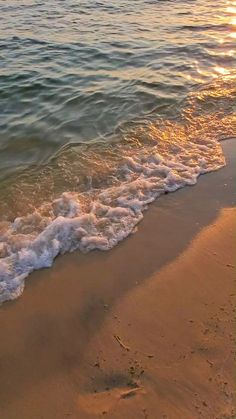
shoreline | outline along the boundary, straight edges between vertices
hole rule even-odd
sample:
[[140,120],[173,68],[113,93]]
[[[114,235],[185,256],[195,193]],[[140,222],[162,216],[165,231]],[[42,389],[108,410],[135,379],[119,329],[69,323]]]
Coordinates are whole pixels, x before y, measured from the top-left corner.
[[[95,251],[86,255],[76,252],[57,258],[52,268],[34,272],[26,282],[25,292],[18,300],[4,303],[0,310],[0,415],[2,419],[31,418],[59,419],[66,417],[85,419],[95,417],[122,418],[128,416],[136,418],[154,418],[157,411],[160,418],[231,418],[234,390],[232,366],[234,354],[230,352],[228,359],[224,354],[228,347],[233,351],[233,342],[235,314],[232,310],[232,300],[235,296],[234,272],[233,209],[235,205],[233,199],[235,172],[234,140],[227,140],[222,143],[228,162],[227,167],[200,177],[195,187],[188,187],[162,197],[150,206],[136,233],[108,252]],[[225,366],[217,379],[221,365]],[[215,398],[217,406],[212,406]]]

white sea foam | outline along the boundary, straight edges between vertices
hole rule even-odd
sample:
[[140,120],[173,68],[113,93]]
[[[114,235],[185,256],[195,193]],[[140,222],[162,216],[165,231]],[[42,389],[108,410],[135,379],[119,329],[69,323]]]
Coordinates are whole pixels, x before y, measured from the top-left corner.
[[[124,157],[121,165],[117,170],[117,175],[121,180],[112,186],[96,189],[91,188],[87,195],[87,206],[82,205],[80,193],[65,192],[59,198],[42,206],[30,214],[16,219],[0,230],[0,303],[17,298],[23,292],[25,278],[34,270],[51,266],[56,256],[77,249],[83,252],[87,252],[94,249],[106,250],[110,249],[130,234],[143,217],[143,212],[149,204],[165,192],[172,192],[186,185],[195,185],[198,175],[221,168],[225,163],[220,144],[215,140],[209,138],[198,143],[189,141],[183,145],[179,144],[168,145],[161,153],[158,144],[138,149],[132,157],[131,153]],[[45,216],[45,205],[47,206],[47,213]]]

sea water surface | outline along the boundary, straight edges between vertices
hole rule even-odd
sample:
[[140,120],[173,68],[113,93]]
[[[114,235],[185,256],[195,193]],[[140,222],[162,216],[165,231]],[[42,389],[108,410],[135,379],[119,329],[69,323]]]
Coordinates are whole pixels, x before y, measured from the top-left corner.
[[194,185],[199,175],[222,167],[226,163],[219,141],[234,135],[235,79],[236,1],[231,0],[69,0],[65,1],[57,0],[0,0],[0,302],[18,297],[23,291],[25,278],[35,269],[51,266],[55,257],[59,254],[78,249],[84,252],[94,249],[108,250],[132,232],[150,203],[164,193],[171,192],[186,185]]

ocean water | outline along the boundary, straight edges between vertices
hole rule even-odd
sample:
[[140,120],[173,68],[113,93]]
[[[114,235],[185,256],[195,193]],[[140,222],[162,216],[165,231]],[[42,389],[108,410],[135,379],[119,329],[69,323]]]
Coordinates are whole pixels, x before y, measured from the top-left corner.
[[131,233],[142,218],[149,204],[163,194],[196,183],[199,175],[221,168],[225,163],[220,141],[235,135],[235,76],[236,0],[100,0],[62,1],[0,0],[0,303],[17,297],[23,292],[25,279],[33,270],[51,266],[57,255],[77,249],[84,252],[94,249],[109,250]]

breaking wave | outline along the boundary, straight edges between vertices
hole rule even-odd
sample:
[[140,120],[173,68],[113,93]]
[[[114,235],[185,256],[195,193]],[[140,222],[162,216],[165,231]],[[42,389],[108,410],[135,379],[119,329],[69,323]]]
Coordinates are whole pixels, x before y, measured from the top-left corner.
[[[130,234],[141,220],[148,205],[164,193],[173,192],[182,187],[196,184],[199,175],[216,170],[225,165],[225,160],[219,140],[234,135],[234,122],[233,105],[235,98],[235,87],[233,77],[226,80],[219,80],[190,95],[182,106],[181,112],[175,119],[163,120],[154,120],[153,116],[140,124],[120,127],[118,141],[114,141],[107,145],[93,145],[85,150],[79,146],[64,150],[50,162],[35,173],[25,173],[16,181],[12,183],[12,195],[16,198],[14,208],[6,196],[4,200],[4,207],[0,209],[6,216],[0,224],[0,303],[17,298],[23,291],[25,278],[34,270],[51,266],[57,255],[76,250],[87,252],[94,249],[109,250]],[[17,200],[17,191],[21,192],[22,199]],[[24,207],[17,206],[23,199]]]

